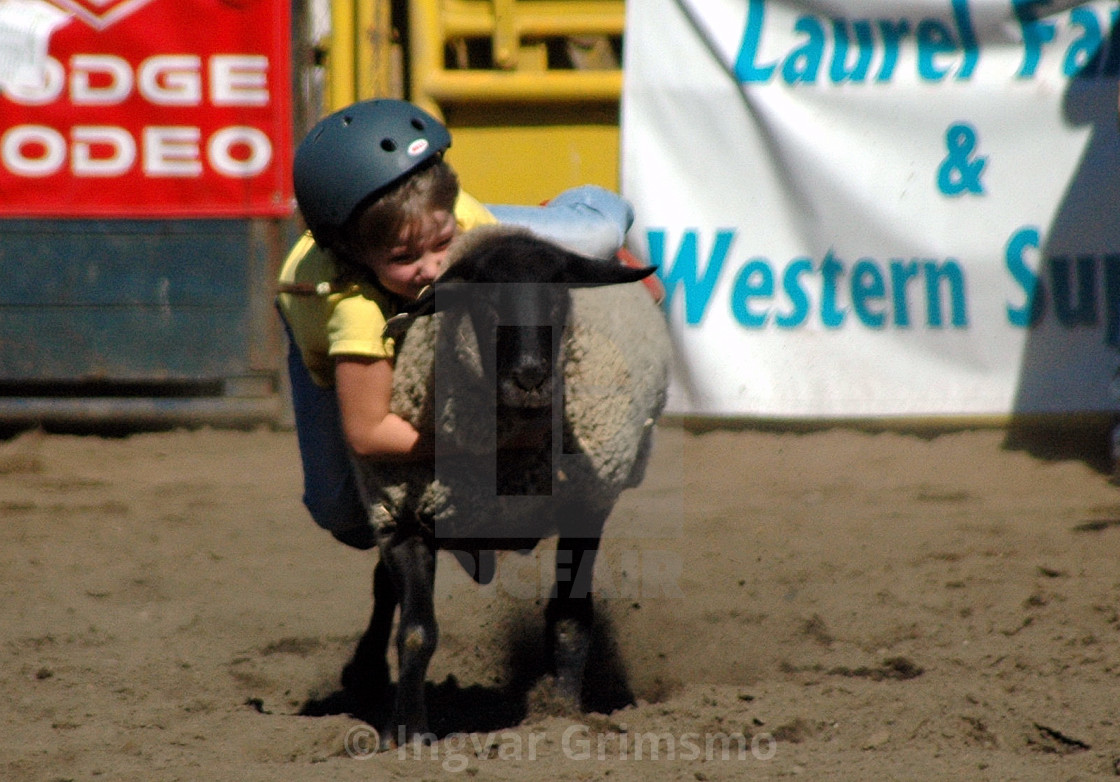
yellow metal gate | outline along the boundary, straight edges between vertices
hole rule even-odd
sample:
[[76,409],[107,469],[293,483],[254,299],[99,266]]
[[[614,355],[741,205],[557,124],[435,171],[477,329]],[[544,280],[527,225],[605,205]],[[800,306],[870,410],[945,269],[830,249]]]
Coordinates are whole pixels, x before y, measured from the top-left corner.
[[333,0],[331,11],[332,34],[327,50],[329,108],[337,108],[359,99],[380,96],[406,97],[441,117],[453,132],[453,145],[448,157],[459,172],[465,189],[486,202],[537,203],[572,185],[592,183],[618,189],[618,132],[624,0]]

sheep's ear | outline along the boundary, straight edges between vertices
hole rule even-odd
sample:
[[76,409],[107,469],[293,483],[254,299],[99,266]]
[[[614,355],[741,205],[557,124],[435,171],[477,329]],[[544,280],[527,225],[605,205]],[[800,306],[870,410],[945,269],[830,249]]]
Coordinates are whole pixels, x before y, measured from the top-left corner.
[[569,253],[565,265],[563,281],[573,287],[587,287],[620,284],[639,281],[656,272],[657,266],[633,267],[624,265],[615,259],[595,259]]

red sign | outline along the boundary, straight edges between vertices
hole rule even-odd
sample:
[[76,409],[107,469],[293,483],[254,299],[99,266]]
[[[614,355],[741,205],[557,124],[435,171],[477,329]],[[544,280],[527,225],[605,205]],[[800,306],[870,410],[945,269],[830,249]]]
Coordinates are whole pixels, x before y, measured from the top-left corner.
[[289,215],[291,208],[290,0],[6,0],[0,3],[0,217],[189,217]]

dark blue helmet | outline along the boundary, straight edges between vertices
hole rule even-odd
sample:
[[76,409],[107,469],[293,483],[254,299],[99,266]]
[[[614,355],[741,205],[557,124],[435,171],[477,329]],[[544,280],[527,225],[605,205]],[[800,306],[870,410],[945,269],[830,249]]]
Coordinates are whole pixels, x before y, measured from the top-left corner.
[[356,103],[329,115],[317,123],[297,148],[294,161],[294,189],[299,208],[317,241],[329,245],[339,229],[362,203],[384,191],[410,173],[444,152],[451,144],[450,132],[438,119],[411,103],[392,99],[375,99]]

